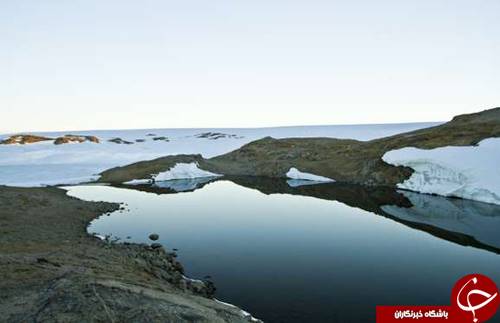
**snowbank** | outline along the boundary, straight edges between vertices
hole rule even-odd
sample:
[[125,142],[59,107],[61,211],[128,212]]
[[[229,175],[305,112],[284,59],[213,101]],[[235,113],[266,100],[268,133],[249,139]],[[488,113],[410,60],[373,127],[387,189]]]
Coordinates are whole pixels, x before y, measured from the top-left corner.
[[209,177],[218,177],[223,175],[213,173],[200,169],[196,163],[177,163],[176,165],[166,172],[162,172],[154,176],[153,178],[155,182],[163,181],[167,181],[181,179],[189,179]]
[[388,152],[383,156],[383,160],[390,164],[398,166],[406,166],[411,168],[415,171],[410,178],[402,183],[397,187],[422,193],[426,193],[452,197],[457,197],[495,204],[500,204],[500,138],[484,139],[477,147],[446,147],[429,150],[424,150],[410,147]]
[[[312,174],[302,172],[295,168],[290,168],[286,175],[289,178],[296,180],[301,180],[319,182],[334,182],[334,180],[329,178]],[[295,185],[298,186],[300,185]]]
[[[46,184],[69,184],[95,179],[97,174],[107,169],[140,161],[153,159],[169,155],[182,154],[201,154],[208,158],[227,153],[255,140],[268,136],[276,138],[301,137],[320,137],[351,138],[361,140],[369,140],[399,133],[437,125],[437,123],[415,123],[411,124],[325,126],[242,129],[159,129],[76,131],[44,133],[35,133],[39,135],[54,138],[70,133],[85,136],[96,136],[101,140],[99,144],[89,142],[69,145],[55,145],[51,142],[21,145],[0,145],[0,185],[21,186],[38,186]],[[229,134],[223,138],[219,136],[216,140],[212,137],[206,138],[199,135],[207,132]],[[117,144],[108,140],[119,138],[132,144]],[[7,138],[11,135],[0,135],[0,140]],[[155,140],[163,137],[169,140]]]

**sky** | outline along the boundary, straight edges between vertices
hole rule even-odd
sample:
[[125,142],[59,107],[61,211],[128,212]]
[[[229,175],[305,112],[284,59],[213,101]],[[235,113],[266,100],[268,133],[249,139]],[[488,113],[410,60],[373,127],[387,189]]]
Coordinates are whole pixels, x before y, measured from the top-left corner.
[[500,106],[500,0],[341,1],[329,0],[228,0],[136,1],[129,0],[39,1],[20,0],[16,1],[0,1],[0,132],[100,129],[194,127],[250,127],[328,124],[384,123],[450,120],[451,116]]

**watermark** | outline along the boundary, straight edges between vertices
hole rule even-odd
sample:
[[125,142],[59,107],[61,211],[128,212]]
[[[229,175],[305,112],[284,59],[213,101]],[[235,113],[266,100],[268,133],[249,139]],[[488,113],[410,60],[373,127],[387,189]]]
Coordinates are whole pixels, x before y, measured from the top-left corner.
[[479,323],[486,322],[494,316],[498,309],[500,302],[500,298],[498,289],[494,282],[488,277],[480,274],[472,274],[464,277],[457,281],[451,292],[451,305],[435,306],[377,306],[377,323],[404,322],[436,322],[471,323]]

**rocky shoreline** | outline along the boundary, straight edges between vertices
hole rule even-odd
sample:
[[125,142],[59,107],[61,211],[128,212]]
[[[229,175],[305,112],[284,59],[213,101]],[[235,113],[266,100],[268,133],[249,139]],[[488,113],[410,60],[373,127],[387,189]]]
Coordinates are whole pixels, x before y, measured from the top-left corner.
[[39,321],[48,322],[126,322],[131,321],[146,322],[241,322],[258,321],[240,309],[213,299],[214,288],[212,283],[185,278],[182,265],[175,259],[175,254],[162,247],[125,243],[114,243],[108,239],[102,240],[86,233],[88,222],[102,214],[119,209],[118,204],[99,202],[86,202],[67,196],[64,190],[56,188],[22,188],[0,187],[0,275],[0,322],[13,322]]

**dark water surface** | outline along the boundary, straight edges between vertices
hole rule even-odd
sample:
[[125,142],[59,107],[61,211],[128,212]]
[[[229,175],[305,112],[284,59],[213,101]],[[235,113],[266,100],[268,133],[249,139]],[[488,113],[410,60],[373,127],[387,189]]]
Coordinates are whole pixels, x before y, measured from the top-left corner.
[[271,179],[231,178],[215,181],[197,180],[165,182],[158,187],[146,186],[126,187],[78,186],[68,188],[69,194],[84,199],[127,203],[131,211],[104,216],[94,221],[89,228],[89,232],[114,235],[123,239],[131,235],[131,241],[148,243],[148,235],[154,232],[160,235],[160,242],[169,249],[177,248],[179,256],[188,276],[202,279],[209,274],[217,287],[217,298],[239,306],[267,322],[374,322],[376,305],[412,304],[449,304],[451,289],[459,278],[470,273],[481,273],[489,276],[500,285],[500,206],[391,190],[332,184],[296,186],[302,183]]

